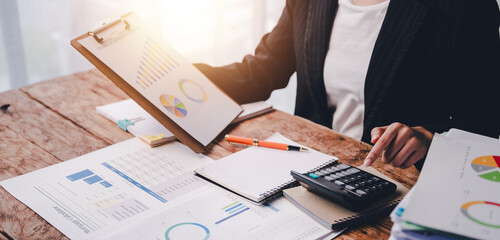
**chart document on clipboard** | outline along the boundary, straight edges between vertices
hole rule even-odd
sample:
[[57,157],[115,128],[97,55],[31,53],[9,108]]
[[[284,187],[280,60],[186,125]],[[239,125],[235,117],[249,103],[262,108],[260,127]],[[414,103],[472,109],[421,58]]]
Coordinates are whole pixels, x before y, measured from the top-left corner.
[[[176,124],[166,124],[168,128],[180,128],[205,147],[230,124],[242,111],[241,107],[221,90],[162,38],[160,34],[148,28],[144,21],[136,13],[129,13],[121,17],[120,22],[115,23],[111,26],[100,29],[98,33],[90,32],[85,36],[75,39],[78,43],[123,80],[126,84],[118,85],[137,102],[141,105],[153,106]],[[138,99],[128,92],[139,93],[148,101],[141,104],[142,97]],[[177,137],[184,142],[183,136]],[[155,119],[159,115],[157,111]]]

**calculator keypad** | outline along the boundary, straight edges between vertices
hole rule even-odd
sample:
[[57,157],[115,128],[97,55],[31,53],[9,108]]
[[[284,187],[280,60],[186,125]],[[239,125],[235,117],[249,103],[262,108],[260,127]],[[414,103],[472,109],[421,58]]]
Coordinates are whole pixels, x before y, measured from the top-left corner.
[[345,191],[350,194],[356,197],[363,198],[368,196],[373,195],[378,192],[386,192],[389,188],[393,188],[392,183],[389,182],[376,176],[351,166],[347,164],[338,164],[338,165],[325,168],[314,172],[313,175],[317,176],[317,180],[322,181],[322,180],[327,181],[339,186]]

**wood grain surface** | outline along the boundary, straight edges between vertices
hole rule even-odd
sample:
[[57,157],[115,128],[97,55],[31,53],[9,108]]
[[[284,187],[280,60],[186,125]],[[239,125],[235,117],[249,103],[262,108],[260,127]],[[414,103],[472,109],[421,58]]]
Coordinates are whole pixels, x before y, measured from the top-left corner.
[[[115,87],[109,84],[103,79],[96,77],[93,74],[88,73],[84,74],[78,74],[57,78],[50,81],[45,81],[22,88],[21,90],[34,99],[45,104],[50,109],[64,117],[71,120],[75,124],[86,130],[95,136],[105,141],[106,143],[111,144],[131,138],[133,135],[123,131],[110,121],[97,114],[96,110],[96,106],[107,104],[119,101],[128,98],[123,92],[117,91],[112,91]],[[65,92],[60,90],[65,88]]]
[[[96,69],[41,82],[15,90],[0,93],[0,105],[11,104],[7,112],[0,112],[0,180],[23,174],[70,159],[133,137],[132,135],[121,130],[115,124],[96,113],[95,107],[125,99],[128,97]],[[247,146],[223,142],[223,135],[227,133],[254,138],[264,139],[277,132],[299,143],[313,148],[324,153],[339,157],[341,161],[355,166],[361,165],[372,146],[339,134],[305,119],[278,111],[273,112],[229,127],[211,145],[206,155],[216,160],[248,147]],[[0,239],[65,239],[63,235],[39,216],[9,194],[4,189],[0,189]],[[371,224],[349,229],[336,239],[385,239],[389,237],[392,224],[389,218],[385,217]],[[414,186],[419,172],[413,167],[406,170],[397,169],[378,161],[373,164],[376,169],[409,187]]]
[[[61,160],[46,151],[15,132],[0,126],[0,181],[12,177],[23,174],[61,162]],[[0,235],[7,239],[65,239],[65,236],[35,213],[8,193],[2,188],[0,188]]]
[[17,90],[11,90],[1,94],[0,101],[0,105],[8,104],[12,105],[8,109],[7,113],[0,113],[0,125],[15,132],[44,149],[56,157],[63,160],[67,160],[101,148],[107,146],[105,142],[91,134],[86,130],[76,125],[70,120],[63,117],[41,103],[31,98],[24,93]]

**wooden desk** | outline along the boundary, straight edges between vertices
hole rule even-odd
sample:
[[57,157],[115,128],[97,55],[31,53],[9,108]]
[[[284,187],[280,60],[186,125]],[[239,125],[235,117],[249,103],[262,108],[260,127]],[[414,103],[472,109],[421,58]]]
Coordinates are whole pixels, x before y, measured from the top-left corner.
[[[95,107],[125,99],[128,97],[95,69],[38,83],[20,89],[0,93],[0,105],[11,104],[7,113],[0,112],[0,181],[68,160],[133,137],[131,134],[124,132],[111,122],[96,113]],[[278,131],[290,139],[325,153],[339,157],[344,162],[359,166],[369,151],[371,146],[338,134],[326,128],[299,117],[293,116],[279,111],[246,121],[230,128],[230,134],[248,136],[264,139]],[[0,187],[0,239],[66,239],[66,237],[40,217]],[[374,223],[349,229],[337,239],[388,239],[392,223],[387,216]],[[374,165],[378,170],[409,187],[413,186],[418,176],[418,171],[413,167],[404,171],[382,164],[378,161]],[[207,155],[214,159],[219,159],[245,147],[225,143],[220,137]]]

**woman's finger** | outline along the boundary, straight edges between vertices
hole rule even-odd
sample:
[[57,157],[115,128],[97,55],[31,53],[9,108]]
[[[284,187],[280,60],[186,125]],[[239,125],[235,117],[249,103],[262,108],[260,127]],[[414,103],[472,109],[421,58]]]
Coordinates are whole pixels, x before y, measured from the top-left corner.
[[365,166],[370,166],[380,155],[387,147],[392,141],[395,137],[397,133],[397,129],[399,128],[401,124],[394,123],[392,124],[391,124],[379,138],[372,149],[371,150],[368,154],[364,162]]
[[419,145],[415,139],[416,138],[413,138],[406,142],[406,143],[402,149],[394,156],[391,162],[391,164],[395,167],[399,167],[407,161],[412,154],[418,150]]
[[399,128],[396,138],[391,143],[386,149],[383,156],[386,160],[387,161],[386,163],[392,162],[394,157],[395,157],[402,148],[406,145],[410,138],[414,137],[415,135],[414,131],[410,128],[406,126]]

